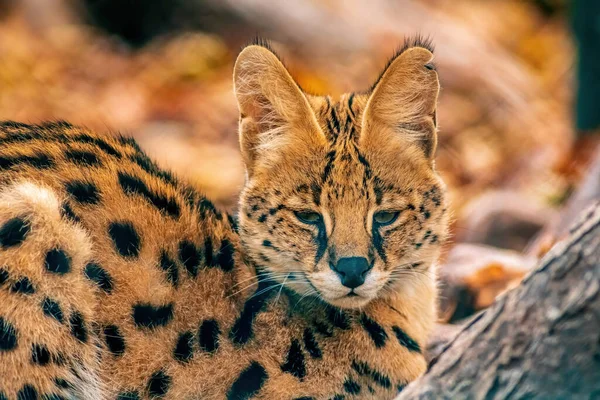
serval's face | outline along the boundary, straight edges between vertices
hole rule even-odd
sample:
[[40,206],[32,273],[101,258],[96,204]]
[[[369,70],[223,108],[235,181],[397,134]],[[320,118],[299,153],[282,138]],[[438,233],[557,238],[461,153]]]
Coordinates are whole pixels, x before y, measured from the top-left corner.
[[408,289],[420,281],[434,279],[430,269],[446,236],[447,222],[445,210],[444,185],[434,170],[432,158],[435,150],[435,107],[438,90],[437,74],[432,67],[430,51],[420,47],[408,48],[393,60],[370,93],[345,95],[336,103],[328,97],[310,96],[302,92],[273,53],[264,47],[250,46],[243,51],[236,64],[235,85],[241,112],[240,140],[247,171],[247,182],[242,195],[240,211],[241,235],[247,255],[264,271],[266,276],[303,296],[317,296],[333,305],[348,308],[362,307],[375,298]]

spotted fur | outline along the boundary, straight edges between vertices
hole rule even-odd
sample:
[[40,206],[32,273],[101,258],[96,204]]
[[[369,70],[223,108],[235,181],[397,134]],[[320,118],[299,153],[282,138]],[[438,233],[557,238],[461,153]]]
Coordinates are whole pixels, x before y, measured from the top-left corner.
[[[435,317],[434,261],[446,234],[444,187],[433,166],[437,73],[430,67],[432,52],[418,42],[411,42],[388,66],[370,93],[344,95],[340,100],[304,94],[269,47],[254,44],[243,49],[235,66],[234,83],[240,107],[240,141],[248,179],[241,197],[238,219],[224,214],[197,191],[158,166],[129,138],[104,136],[63,122],[29,125],[13,122],[0,123],[0,399],[251,399],[325,399],[390,398],[426,369],[422,349]],[[370,260],[365,282],[350,293],[334,270],[339,258],[358,257]],[[383,209],[397,213],[396,219],[386,226],[376,226],[373,215]],[[317,223],[306,224],[297,214],[309,211],[319,215]]]

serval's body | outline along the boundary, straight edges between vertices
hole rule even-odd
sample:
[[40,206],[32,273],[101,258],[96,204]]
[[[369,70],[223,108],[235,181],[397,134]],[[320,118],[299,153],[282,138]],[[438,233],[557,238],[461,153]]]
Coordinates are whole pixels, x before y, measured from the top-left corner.
[[239,226],[196,191],[156,166],[130,139],[100,135],[65,123],[30,125],[7,122],[0,125],[0,399],[127,399],[150,398],[191,399],[317,399],[390,398],[426,369],[422,349],[435,319],[434,261],[447,232],[443,186],[433,167],[437,78],[426,44],[415,42],[396,55],[370,93],[344,95],[339,101],[303,94],[278,59],[265,45],[245,47],[235,66],[235,87],[240,107],[240,141],[248,179],[240,201]]

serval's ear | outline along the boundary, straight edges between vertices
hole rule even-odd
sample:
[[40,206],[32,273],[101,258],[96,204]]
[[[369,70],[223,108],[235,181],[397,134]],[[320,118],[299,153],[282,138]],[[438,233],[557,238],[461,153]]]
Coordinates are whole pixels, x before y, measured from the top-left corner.
[[324,139],[314,115],[304,94],[282,63],[266,43],[246,46],[237,58],[234,69],[234,89],[240,113],[239,141],[248,176],[251,177],[258,161],[264,161],[268,163],[276,158],[282,148],[295,144],[300,145],[305,149],[313,142],[317,143]]
[[437,73],[433,62],[433,50],[431,44],[426,40],[418,38],[407,41],[404,46],[390,61],[373,88],[363,115],[363,126],[360,141],[366,145],[383,145],[399,138],[413,142],[421,148],[428,159],[433,160],[437,142],[436,104],[440,87]]

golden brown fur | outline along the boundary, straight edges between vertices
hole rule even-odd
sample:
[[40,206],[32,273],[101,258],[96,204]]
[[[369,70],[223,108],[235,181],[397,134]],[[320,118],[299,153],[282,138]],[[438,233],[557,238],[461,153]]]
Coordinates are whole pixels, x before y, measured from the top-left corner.
[[[432,166],[435,147],[435,107],[438,85],[429,50],[416,43],[395,57],[369,94],[347,94],[338,101],[302,93],[273,52],[263,45],[245,47],[235,64],[234,83],[240,107],[240,143],[247,170],[247,183],[240,200],[239,233],[233,219],[215,209],[207,199],[152,163],[130,138],[107,137],[64,123],[30,125],[8,122],[0,124],[0,399],[93,399],[169,398],[174,399],[311,399],[392,398],[402,387],[423,372],[426,365],[421,351],[435,318],[435,259],[447,232],[443,185]],[[351,256],[368,258],[372,264],[364,282],[351,297],[332,268],[338,259]],[[374,226],[375,212],[394,211],[398,217],[388,225]],[[307,211],[319,213],[321,225],[307,224],[297,217]]]

